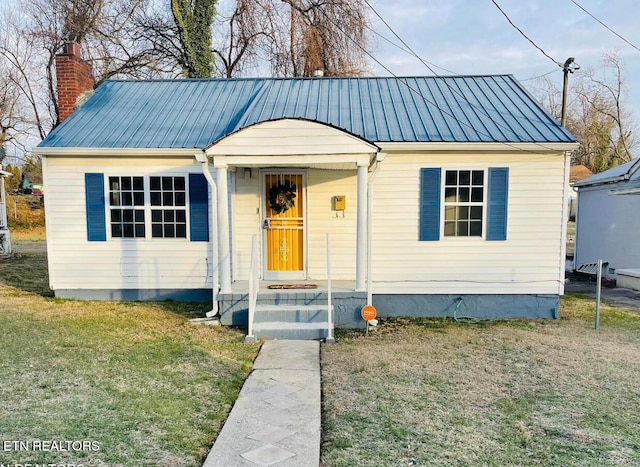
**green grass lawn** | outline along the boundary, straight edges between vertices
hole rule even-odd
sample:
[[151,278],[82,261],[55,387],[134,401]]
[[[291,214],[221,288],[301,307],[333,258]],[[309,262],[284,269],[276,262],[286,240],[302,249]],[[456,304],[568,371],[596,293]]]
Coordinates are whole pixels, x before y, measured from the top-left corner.
[[322,348],[323,412],[322,463],[327,466],[407,466],[411,465],[496,466],[597,466],[640,465],[640,316],[636,312],[603,306],[600,332],[593,331],[593,301],[577,296],[563,298],[561,319],[554,321],[506,321],[455,323],[449,320],[386,320],[368,337],[356,331],[338,333],[338,343]]
[[[187,316],[202,315],[205,304],[88,302],[47,298],[46,272],[42,252],[24,251],[8,261],[0,260],[0,441],[52,440],[57,442],[93,440],[100,449],[62,452],[26,452],[0,451],[0,464],[31,463],[77,463],[100,466],[197,466],[201,464],[239,392],[258,350],[258,346],[243,343],[243,334],[233,329],[190,324]],[[29,280],[19,281],[21,275],[31,275]]]

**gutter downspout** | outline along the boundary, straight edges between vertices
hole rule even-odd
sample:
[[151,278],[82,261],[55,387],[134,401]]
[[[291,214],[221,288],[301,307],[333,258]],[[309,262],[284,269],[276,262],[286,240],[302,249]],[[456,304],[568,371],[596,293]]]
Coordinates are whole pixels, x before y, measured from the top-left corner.
[[195,155],[197,161],[201,162],[204,175],[211,188],[211,195],[212,203],[210,211],[211,211],[212,222],[215,232],[212,232],[212,310],[206,313],[206,317],[212,317],[218,314],[217,291],[219,279],[218,280],[219,268],[217,250],[217,236],[213,242],[214,235],[217,235],[217,229],[214,228],[217,226],[217,186],[213,177],[209,169],[209,160],[204,150],[203,152]]
[[368,181],[367,198],[367,286],[366,284],[367,292],[367,305],[372,305],[372,241],[373,237],[372,226],[373,184],[382,163],[388,154],[380,152],[376,154],[376,165]]

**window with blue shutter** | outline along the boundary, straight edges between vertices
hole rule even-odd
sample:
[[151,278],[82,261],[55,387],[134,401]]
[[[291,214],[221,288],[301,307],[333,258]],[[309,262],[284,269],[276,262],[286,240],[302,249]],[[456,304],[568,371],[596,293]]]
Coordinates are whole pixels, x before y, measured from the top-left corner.
[[191,241],[209,241],[208,202],[208,184],[203,174],[189,174],[189,197],[190,203],[189,207],[190,217],[190,233]]
[[422,168],[420,176],[420,202],[419,225],[419,241],[435,241],[439,240],[440,232],[440,222],[441,172],[441,168]]
[[487,222],[486,240],[493,241],[505,241],[507,236],[508,188],[509,168],[489,168],[488,187]]
[[100,173],[85,173],[85,180],[86,217],[87,233],[87,241],[106,241],[105,201],[104,184],[104,175]]

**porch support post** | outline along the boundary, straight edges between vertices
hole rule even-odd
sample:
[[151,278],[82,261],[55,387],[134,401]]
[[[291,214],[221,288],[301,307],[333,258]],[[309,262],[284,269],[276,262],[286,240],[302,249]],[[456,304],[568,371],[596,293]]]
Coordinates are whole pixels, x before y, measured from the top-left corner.
[[367,258],[366,249],[367,235],[366,231],[367,221],[366,217],[367,213],[367,179],[368,165],[357,164],[357,224],[356,265],[356,291],[366,291],[365,276],[366,272]]
[[231,293],[231,276],[229,219],[228,180],[228,172],[227,165],[216,165],[216,174],[217,196],[218,200],[217,207],[217,215],[218,223],[217,228],[218,244],[219,274],[221,293]]

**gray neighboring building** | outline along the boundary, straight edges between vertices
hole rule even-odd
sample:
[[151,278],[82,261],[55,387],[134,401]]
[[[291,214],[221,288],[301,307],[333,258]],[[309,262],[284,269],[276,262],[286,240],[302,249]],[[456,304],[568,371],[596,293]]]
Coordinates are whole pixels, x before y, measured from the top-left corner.
[[597,262],[599,258],[608,263],[604,270],[604,276],[618,279],[618,285],[628,286],[625,281],[625,277],[639,275],[640,271],[640,159],[636,158],[631,161],[577,182],[574,187],[578,189],[578,209],[576,223],[576,240],[574,266],[578,270],[586,265]]

